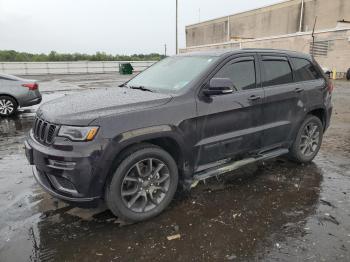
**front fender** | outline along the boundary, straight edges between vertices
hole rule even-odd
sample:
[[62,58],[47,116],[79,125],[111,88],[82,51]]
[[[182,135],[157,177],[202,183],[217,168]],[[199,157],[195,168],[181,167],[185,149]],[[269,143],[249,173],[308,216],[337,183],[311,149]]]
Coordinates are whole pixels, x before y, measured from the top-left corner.
[[133,130],[125,132],[115,137],[112,144],[116,144],[119,146],[113,148],[119,148],[118,153],[119,152],[128,147],[134,144],[154,139],[163,138],[169,138],[176,142],[179,148],[181,153],[186,160],[191,156],[190,151],[186,145],[186,141],[184,139],[184,135],[181,130],[174,126],[166,125],[161,125],[159,126],[154,126]]
[[159,126],[154,126],[133,130],[128,131],[120,134],[111,139],[105,149],[101,158],[100,163],[98,167],[95,171],[95,182],[99,184],[99,190],[98,194],[102,195],[106,181],[110,174],[115,160],[122,151],[132,145],[137,144],[142,142],[146,142],[150,140],[162,138],[166,138],[171,139],[177,144],[184,162],[183,164],[187,166],[187,162],[191,167],[193,162],[192,155],[190,149],[187,145],[181,130],[174,126],[166,125],[161,125]]

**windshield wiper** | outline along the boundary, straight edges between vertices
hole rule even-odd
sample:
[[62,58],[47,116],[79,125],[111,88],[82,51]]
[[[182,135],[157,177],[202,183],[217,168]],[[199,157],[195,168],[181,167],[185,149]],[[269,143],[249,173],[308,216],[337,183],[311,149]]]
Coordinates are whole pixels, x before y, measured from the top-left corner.
[[131,86],[128,88],[142,90],[143,91],[154,92],[154,91],[143,86]]

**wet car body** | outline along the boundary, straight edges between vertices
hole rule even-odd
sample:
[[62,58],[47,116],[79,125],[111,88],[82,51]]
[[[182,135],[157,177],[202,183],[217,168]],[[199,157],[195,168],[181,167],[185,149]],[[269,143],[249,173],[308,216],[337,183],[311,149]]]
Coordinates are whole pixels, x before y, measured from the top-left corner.
[[[297,81],[296,71],[291,57],[304,59],[315,65],[321,75],[320,69],[308,55],[285,51],[248,49],[221,53],[199,53],[190,56],[211,56],[216,58],[215,62],[188,84],[186,90],[173,94],[148,92],[123,88],[111,90],[90,91],[82,95],[75,95],[42,105],[37,112],[37,117],[25,143],[27,156],[33,167],[35,177],[44,189],[56,197],[70,202],[96,204],[98,199],[103,199],[106,184],[111,177],[117,156],[125,149],[134,144],[145,142],[160,146],[169,152],[175,158],[181,174],[181,181],[186,185],[191,184],[194,174],[217,166],[223,159],[243,159],[252,155],[258,155],[277,148],[288,149],[294,140],[299,127],[308,114],[319,116],[324,125],[324,130],[328,128],[332,110],[331,95],[328,89],[329,83],[325,76],[309,81]],[[255,83],[253,88],[226,95],[209,97],[203,94],[203,88],[217,72],[231,61],[253,61],[255,68]],[[262,64],[265,56],[270,60],[287,61],[293,70],[292,82],[277,86],[263,87]],[[101,127],[93,141],[85,142],[72,142],[69,138],[56,136],[62,125]],[[48,129],[53,126],[53,139],[47,142],[47,132],[43,135],[37,131],[44,123]]]

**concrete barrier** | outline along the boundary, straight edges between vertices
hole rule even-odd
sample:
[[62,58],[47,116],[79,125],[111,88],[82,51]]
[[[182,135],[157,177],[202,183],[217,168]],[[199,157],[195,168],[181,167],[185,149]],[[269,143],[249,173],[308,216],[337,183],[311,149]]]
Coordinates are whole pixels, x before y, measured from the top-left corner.
[[125,63],[130,62],[134,68],[135,72],[139,72],[144,70],[156,62],[157,61],[81,61],[77,62],[0,62],[0,72],[8,74],[19,75],[34,75],[57,74],[71,74],[94,73],[108,73],[119,72],[119,63]]

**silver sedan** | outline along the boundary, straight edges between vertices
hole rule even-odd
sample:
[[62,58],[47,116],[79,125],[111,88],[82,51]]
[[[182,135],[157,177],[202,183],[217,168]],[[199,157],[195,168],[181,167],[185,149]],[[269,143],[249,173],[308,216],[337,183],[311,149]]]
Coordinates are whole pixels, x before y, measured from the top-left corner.
[[0,116],[11,116],[17,111],[18,107],[26,107],[41,103],[42,97],[39,91],[39,86],[35,80],[25,79],[10,75],[0,74]]

